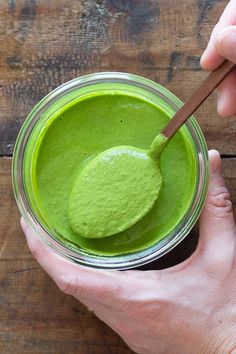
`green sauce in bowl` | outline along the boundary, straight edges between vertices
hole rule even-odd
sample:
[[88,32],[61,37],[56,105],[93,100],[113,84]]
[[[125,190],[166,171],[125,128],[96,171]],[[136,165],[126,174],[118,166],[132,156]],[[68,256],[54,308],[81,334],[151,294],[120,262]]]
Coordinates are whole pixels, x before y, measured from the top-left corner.
[[32,189],[30,193],[31,202],[49,230],[61,240],[68,241],[92,254],[110,256],[125,254],[145,249],[171,233],[187,212],[195,195],[197,180],[197,160],[193,143],[186,129],[182,129],[176,134],[162,153],[160,161],[161,174],[163,179],[159,195],[150,212],[135,224],[123,231],[110,237],[98,238],[89,238],[82,237],[71,228],[68,216],[68,205],[73,186],[79,173],[87,161],[103,151],[112,147],[125,145],[134,146],[141,149],[148,149],[154,138],[166,124],[171,117],[169,111],[162,106],[137,94],[132,94],[118,89],[86,94],[67,103],[53,114],[40,131],[34,144],[31,160],[31,181]]

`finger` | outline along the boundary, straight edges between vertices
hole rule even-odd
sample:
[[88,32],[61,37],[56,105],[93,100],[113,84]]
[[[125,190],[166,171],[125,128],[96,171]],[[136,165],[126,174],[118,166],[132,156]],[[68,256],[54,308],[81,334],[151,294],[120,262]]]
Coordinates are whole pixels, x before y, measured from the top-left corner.
[[218,52],[215,45],[216,39],[219,31],[224,28],[224,27],[223,23],[217,23],[217,24],[214,28],[210,37],[207,47],[203,53],[201,57],[200,62],[201,66],[204,70],[211,71],[217,68],[224,60],[224,59]]
[[233,254],[235,245],[236,230],[234,218],[232,209],[232,205],[222,174],[221,160],[218,152],[212,149],[209,153],[211,168],[211,175],[209,188],[206,203],[200,219],[200,236],[198,250],[199,250],[209,256],[228,255]]
[[[227,76],[218,89],[218,93],[217,108],[219,114],[224,117],[229,117],[235,114],[236,112],[236,68],[231,74]],[[236,64],[236,26],[230,26],[223,29],[219,34],[216,43],[216,49],[223,57],[228,59]]]
[[236,25],[232,26],[228,26],[222,29],[218,34],[215,41],[215,45],[216,49],[221,56],[231,61],[236,64]]
[[[217,67],[225,58],[235,63],[236,65],[236,25],[232,26],[223,27],[223,24],[218,24],[215,28],[212,34],[212,37],[209,43],[209,51],[203,54],[202,60],[203,64],[205,63],[204,58],[206,54],[208,57],[207,61],[208,69]],[[217,110],[219,114],[223,117],[228,117],[233,116],[236,112],[236,69],[234,69],[224,80],[218,88]]]
[[236,1],[233,0],[229,2],[229,3],[226,7],[219,21],[216,25],[212,32],[211,36],[206,49],[203,54],[201,58],[201,65],[203,69],[208,70],[213,70],[217,68],[223,61],[224,55],[223,57],[221,53],[219,53],[216,47],[216,42],[219,34],[221,30],[223,30],[225,27],[230,26],[236,24]]
[[225,118],[230,117],[236,114],[236,69],[234,69],[224,80],[219,86],[217,92],[218,90],[217,103],[217,110],[220,116],[225,117]]
[[26,237],[28,245],[33,255],[42,267],[55,282],[60,289],[66,293],[74,296],[87,305],[91,306],[91,299],[93,303],[96,301],[100,302],[114,298],[115,295],[119,296],[119,294],[126,285],[126,278],[125,273],[123,273],[121,282],[121,273],[117,272],[111,272],[87,268],[70,262],[53,252],[50,248],[43,244],[33,232],[29,226],[25,223],[24,219],[21,219],[21,225]]

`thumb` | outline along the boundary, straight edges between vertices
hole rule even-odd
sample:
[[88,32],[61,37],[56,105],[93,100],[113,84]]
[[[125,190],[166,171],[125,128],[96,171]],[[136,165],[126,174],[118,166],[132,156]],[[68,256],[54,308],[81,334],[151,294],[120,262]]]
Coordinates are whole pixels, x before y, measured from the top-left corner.
[[200,236],[198,250],[204,253],[211,259],[220,254],[222,256],[230,256],[231,252],[234,252],[236,237],[236,230],[232,207],[229,194],[222,176],[222,169],[220,156],[218,152],[212,149],[209,154],[211,169],[211,175],[207,199],[200,220]]
[[231,61],[236,64],[236,25],[232,26],[228,26],[223,29],[219,32],[215,41],[215,45],[218,52],[221,56]]

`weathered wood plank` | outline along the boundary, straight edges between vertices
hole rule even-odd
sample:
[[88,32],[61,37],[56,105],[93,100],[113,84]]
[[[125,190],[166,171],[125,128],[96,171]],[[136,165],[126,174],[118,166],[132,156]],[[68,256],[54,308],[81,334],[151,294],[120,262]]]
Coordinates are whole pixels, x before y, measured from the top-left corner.
[[[98,71],[126,71],[145,76],[162,84],[184,100],[206,75],[199,67],[199,59],[213,27],[228,0],[148,0],[144,1],[136,0],[84,0],[80,2],[73,0],[69,2],[62,0],[44,1],[46,0],[28,1],[0,0],[0,107],[0,156],[11,155],[15,139],[21,124],[36,102],[55,87],[66,81],[83,74]],[[210,98],[199,110],[197,115],[210,147],[218,148],[223,154],[235,154],[236,148],[231,142],[236,132],[236,120],[220,120],[217,116],[215,106],[215,98]],[[221,134],[222,129],[226,134]]]
[[73,298],[65,295],[60,292],[40,267],[33,260],[8,262],[7,260],[0,260],[0,285],[2,290],[0,296],[0,352],[5,354],[18,353],[45,353],[49,354],[62,353],[77,353],[82,354],[97,353],[104,354],[117,353],[121,354],[126,353],[131,353],[122,341],[117,335],[104,324],[97,319],[94,315],[88,312],[86,308]]

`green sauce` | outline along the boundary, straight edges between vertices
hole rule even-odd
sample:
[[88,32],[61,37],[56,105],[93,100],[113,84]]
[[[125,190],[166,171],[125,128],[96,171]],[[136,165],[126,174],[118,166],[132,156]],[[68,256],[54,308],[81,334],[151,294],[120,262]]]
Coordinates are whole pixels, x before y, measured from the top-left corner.
[[162,180],[162,184],[158,198],[151,209],[143,218],[127,229],[111,237],[97,238],[87,238],[79,236],[71,227],[68,215],[70,196],[79,174],[88,161],[103,151],[116,146],[126,145],[148,150],[153,140],[170,118],[163,110],[153,103],[139,97],[120,92],[114,93],[109,93],[91,94],[65,105],[63,111],[58,111],[44,127],[34,149],[32,176],[34,189],[33,194],[37,204],[36,208],[47,225],[59,238],[72,243],[92,253],[100,255],[115,255],[128,253],[144,249],[160,240],[172,231],[187,211],[194,197],[196,182],[196,159],[193,146],[188,134],[182,129],[174,137],[161,154],[160,165]]
[[150,156],[148,151],[134,147],[124,146],[120,146],[106,150],[98,155],[85,165],[79,173],[78,177],[73,187],[69,203],[68,215],[71,227],[75,233],[81,236],[89,238],[97,238],[111,236],[128,228],[133,225],[150,211],[159,194],[162,182],[162,178],[159,165],[159,155],[155,159]]

